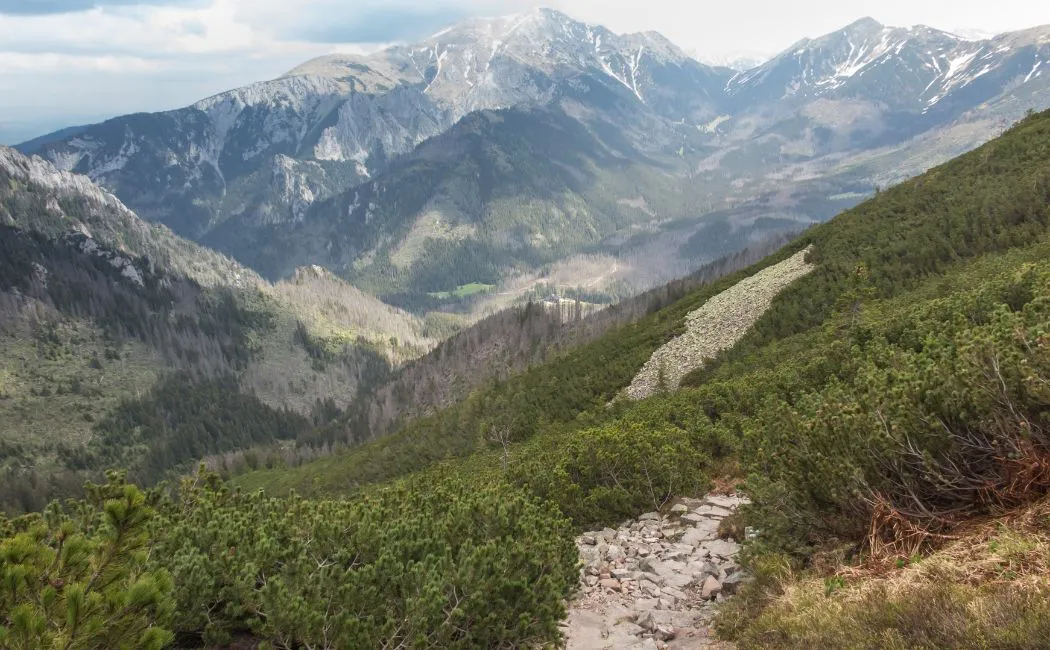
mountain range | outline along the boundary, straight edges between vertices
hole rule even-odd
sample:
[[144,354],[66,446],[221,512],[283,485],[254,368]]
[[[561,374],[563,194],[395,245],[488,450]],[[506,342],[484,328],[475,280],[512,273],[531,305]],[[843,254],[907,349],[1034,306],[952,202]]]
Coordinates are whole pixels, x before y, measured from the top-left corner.
[[927,27],[893,28],[865,18],[824,37],[803,40],[758,66],[744,71],[701,64],[656,32],[621,35],[541,8],[511,17],[468,20],[416,44],[395,46],[367,56],[331,55],[308,61],[281,77],[217,95],[175,111],[127,116],[42,137],[18,147],[99,182],[144,218],[232,256],[270,279],[290,276],[297,268],[315,263],[394,303],[421,311],[463,301],[469,287],[492,288],[488,307],[509,303],[546,277],[612,298],[670,279],[773,232],[797,230],[859,201],[878,187],[898,182],[990,138],[1030,109],[1050,106],[1050,26],[973,41]]
[[[544,9],[507,18],[468,21],[418,43],[362,57],[323,56],[283,76],[166,113],[127,116],[0,151],[0,648],[615,648],[706,647],[769,648],[1043,647],[1050,636],[1050,117],[1046,79],[1050,28],[969,40],[927,28],[890,29],[867,18],[742,71],[701,64],[656,34],[619,35]],[[674,274],[678,279],[604,308],[604,304]]]

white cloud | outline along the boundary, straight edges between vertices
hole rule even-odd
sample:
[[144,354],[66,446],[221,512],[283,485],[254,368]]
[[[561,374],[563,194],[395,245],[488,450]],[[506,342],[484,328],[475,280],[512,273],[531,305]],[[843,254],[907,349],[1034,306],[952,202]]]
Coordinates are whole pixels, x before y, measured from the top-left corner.
[[153,73],[163,69],[163,63],[157,60],[128,56],[112,56],[108,55],[94,56],[51,53],[30,54],[17,52],[0,52],[0,68],[4,75],[43,75],[56,73],[89,72]]

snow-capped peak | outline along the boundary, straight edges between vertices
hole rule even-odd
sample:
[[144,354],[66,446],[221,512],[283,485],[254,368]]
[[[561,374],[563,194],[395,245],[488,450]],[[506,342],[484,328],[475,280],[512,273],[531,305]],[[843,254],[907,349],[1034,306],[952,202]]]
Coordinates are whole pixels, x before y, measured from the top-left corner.
[[708,66],[714,67],[727,68],[738,72],[742,72],[756,68],[773,58],[774,54],[766,52],[750,51],[733,51],[722,53],[710,53],[706,54],[692,53],[693,58]]

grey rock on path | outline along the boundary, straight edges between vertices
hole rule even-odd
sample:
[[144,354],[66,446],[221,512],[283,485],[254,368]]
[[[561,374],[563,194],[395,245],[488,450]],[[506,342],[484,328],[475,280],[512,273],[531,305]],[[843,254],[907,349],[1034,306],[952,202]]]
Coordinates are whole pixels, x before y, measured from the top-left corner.
[[739,544],[717,538],[718,522],[747,500],[741,496],[712,496],[702,499],[681,499],[671,507],[668,514],[647,513],[616,528],[586,533],[576,539],[582,562],[580,594],[569,605],[569,615],[563,626],[568,650],[665,650],[703,648],[729,648],[733,646],[715,639],[710,627],[717,606],[748,578],[736,563]]
[[769,307],[773,299],[789,284],[811,272],[815,267],[805,261],[808,248],[777,264],[762,270],[709,299],[699,308],[688,314],[686,318],[687,332],[657,349],[626,390],[629,399],[641,400],[660,390],[675,390],[685,375],[739,341]]

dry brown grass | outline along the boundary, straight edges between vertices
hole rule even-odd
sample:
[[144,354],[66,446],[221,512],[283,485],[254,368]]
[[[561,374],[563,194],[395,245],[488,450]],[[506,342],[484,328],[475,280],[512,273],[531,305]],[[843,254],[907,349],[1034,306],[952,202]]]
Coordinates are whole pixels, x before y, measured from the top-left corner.
[[[763,592],[747,594],[728,609],[721,629],[736,638],[742,648],[1050,648],[1050,498],[1007,512],[993,518],[963,524],[941,539],[940,548],[923,557],[887,554],[869,559],[860,566],[843,566],[833,573],[794,576],[787,572],[754,588]],[[908,528],[901,532],[917,538]]]

